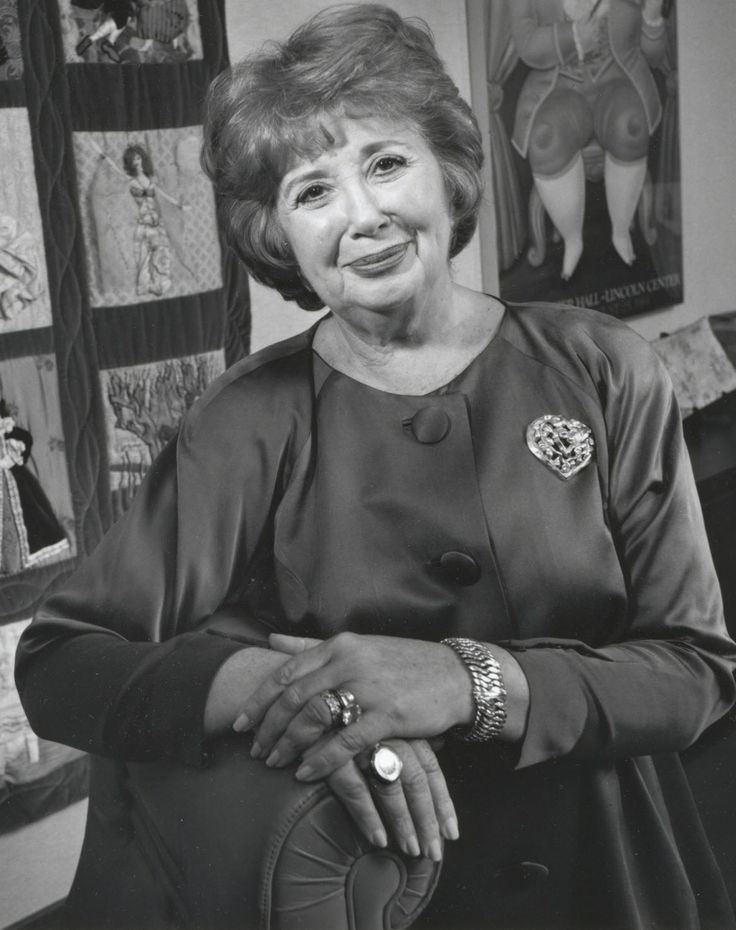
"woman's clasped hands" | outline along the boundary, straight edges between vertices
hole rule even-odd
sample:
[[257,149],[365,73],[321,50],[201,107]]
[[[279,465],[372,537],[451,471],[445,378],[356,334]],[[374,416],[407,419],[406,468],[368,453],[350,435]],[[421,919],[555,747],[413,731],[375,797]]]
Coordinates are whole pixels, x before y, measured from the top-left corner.
[[[273,634],[270,639],[272,649],[290,654],[291,658],[272,672],[247,699],[233,727],[238,731],[254,730],[253,756],[264,759],[269,766],[285,766],[301,760],[295,777],[307,781],[324,779],[343,802],[362,831],[375,845],[386,846],[387,830],[405,853],[441,859],[441,840],[458,838],[457,817],[439,764],[429,741],[454,726],[472,721],[474,711],[467,675],[452,651],[441,645],[410,639],[344,633],[323,641]],[[395,782],[385,783],[371,773],[370,756],[377,742],[387,745],[402,759],[401,773]],[[335,730],[332,713],[323,693],[336,690],[351,693],[361,708],[360,718]]]

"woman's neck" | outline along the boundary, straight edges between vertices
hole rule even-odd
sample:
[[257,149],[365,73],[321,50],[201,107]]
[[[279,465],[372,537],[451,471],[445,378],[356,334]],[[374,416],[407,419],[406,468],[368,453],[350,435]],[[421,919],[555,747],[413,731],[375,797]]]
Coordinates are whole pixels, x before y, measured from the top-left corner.
[[454,285],[444,305],[436,309],[425,307],[414,313],[382,315],[375,326],[368,325],[370,318],[362,317],[360,326],[346,317],[330,316],[318,327],[313,344],[316,352],[332,367],[364,383],[382,390],[408,394],[424,394],[440,388],[463,370],[494,336],[503,314],[503,306],[491,297]]

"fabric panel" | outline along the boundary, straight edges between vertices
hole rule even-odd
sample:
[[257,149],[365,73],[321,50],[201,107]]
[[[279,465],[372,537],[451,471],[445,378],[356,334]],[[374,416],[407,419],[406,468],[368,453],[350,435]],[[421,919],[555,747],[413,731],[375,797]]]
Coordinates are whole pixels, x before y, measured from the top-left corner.
[[27,110],[19,108],[0,109],[0,163],[4,167],[0,177],[0,286],[0,335],[9,332],[49,326],[51,322],[51,310],[41,218],[33,168],[33,152]]
[[[118,9],[123,8],[123,12],[114,11],[115,16],[106,14],[102,5],[96,7],[67,0],[58,0],[65,59],[70,64],[86,63],[119,64],[178,64],[202,58],[202,45],[197,0],[149,0],[136,4],[118,4]],[[95,37],[86,48],[81,44],[86,37]]]

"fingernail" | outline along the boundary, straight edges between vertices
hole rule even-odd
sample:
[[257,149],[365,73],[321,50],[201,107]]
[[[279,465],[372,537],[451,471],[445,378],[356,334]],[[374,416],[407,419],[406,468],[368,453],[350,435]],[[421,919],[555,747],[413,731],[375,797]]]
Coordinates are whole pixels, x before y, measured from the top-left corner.
[[262,749],[259,743],[254,739],[252,746],[250,754],[251,758],[259,758],[262,752]]
[[233,729],[237,732],[242,732],[246,730],[250,727],[250,721],[246,714],[240,714],[236,719],[233,725]]
[[442,832],[444,837],[449,840],[457,840],[459,837],[459,826],[456,817],[452,817],[447,819],[443,827]]
[[277,750],[273,750],[266,760],[265,764],[269,767],[273,767],[277,766],[280,760],[280,756]]
[[438,839],[434,839],[429,843],[428,852],[428,858],[435,862],[440,862],[442,859],[442,848],[441,843]]
[[388,844],[388,839],[385,830],[379,829],[372,835],[370,839],[372,844],[378,847],[385,848]]
[[314,769],[309,765],[304,764],[299,767],[295,773],[295,778],[298,780],[307,780],[314,775]]
[[405,843],[405,849],[408,854],[415,857],[419,857],[421,853],[420,847],[416,836],[414,836],[407,839]]

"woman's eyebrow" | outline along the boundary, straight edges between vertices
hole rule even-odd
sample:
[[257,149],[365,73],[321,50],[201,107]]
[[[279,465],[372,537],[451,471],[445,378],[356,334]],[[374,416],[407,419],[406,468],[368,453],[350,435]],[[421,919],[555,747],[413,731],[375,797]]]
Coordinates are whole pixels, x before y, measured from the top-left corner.
[[406,140],[387,138],[388,139],[377,140],[366,144],[361,151],[361,155],[370,155],[380,150],[389,146],[400,146],[404,147],[408,145]]

